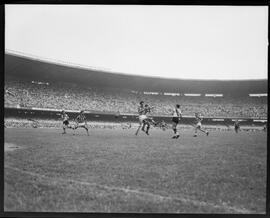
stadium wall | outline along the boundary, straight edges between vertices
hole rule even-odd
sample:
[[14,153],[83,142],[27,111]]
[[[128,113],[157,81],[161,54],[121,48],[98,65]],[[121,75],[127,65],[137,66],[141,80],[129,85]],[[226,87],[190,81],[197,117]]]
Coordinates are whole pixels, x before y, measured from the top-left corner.
[[[61,110],[54,109],[34,108],[5,108],[4,113],[4,118],[12,118],[25,119],[42,120],[46,119],[59,120],[61,117]],[[138,122],[138,116],[134,114],[119,114],[103,112],[93,111],[85,112],[85,115],[88,121],[97,122]],[[241,123],[241,125],[253,126],[254,125],[258,126],[262,126],[266,124],[268,119],[244,118],[237,118],[233,117],[229,118],[223,118],[205,117],[203,120],[203,124],[208,125],[233,125],[235,119],[238,119]],[[160,121],[164,120],[167,123],[171,123],[171,116],[154,116],[154,121]],[[184,116],[181,120],[181,124],[191,124],[195,121],[194,117],[190,117]],[[69,116],[71,120],[77,116],[79,111],[65,110]]]

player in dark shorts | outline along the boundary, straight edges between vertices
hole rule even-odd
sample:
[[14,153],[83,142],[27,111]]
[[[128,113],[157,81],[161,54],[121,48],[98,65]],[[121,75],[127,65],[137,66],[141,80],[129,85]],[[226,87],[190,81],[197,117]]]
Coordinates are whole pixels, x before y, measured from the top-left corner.
[[180,105],[178,104],[177,104],[174,109],[172,115],[172,123],[173,121],[172,127],[174,134],[174,136],[172,138],[176,139],[180,137],[180,136],[177,130],[177,126],[181,117],[182,117],[182,114],[180,109]]
[[238,120],[236,119],[234,123],[234,128],[236,133],[238,133],[238,132],[240,129],[240,124]]
[[61,117],[63,121],[63,126],[62,124],[63,129],[63,133],[61,134],[66,134],[66,128],[72,128],[69,124],[69,117],[63,109],[62,112]]
[[84,111],[83,110],[79,112],[81,113],[76,117],[75,121],[76,123],[74,129],[74,130],[78,128],[84,128],[86,131],[88,136],[89,136],[88,127],[86,120],[86,118],[84,114]]

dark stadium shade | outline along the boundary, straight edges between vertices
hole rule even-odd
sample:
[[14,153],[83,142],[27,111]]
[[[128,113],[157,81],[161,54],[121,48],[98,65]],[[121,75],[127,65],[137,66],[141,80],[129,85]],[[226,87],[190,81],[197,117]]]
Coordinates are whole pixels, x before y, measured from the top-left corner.
[[202,94],[209,93],[222,93],[226,95],[247,95],[250,93],[267,93],[267,80],[241,80],[237,81],[233,80],[231,81],[209,80],[190,80],[170,79],[150,77],[136,76],[127,75],[87,69],[65,66],[53,63],[49,63],[45,61],[37,60],[10,54],[5,54],[5,76],[15,76],[24,79],[51,82],[55,82],[59,81],[66,82],[73,82],[90,86],[107,87],[113,87],[152,92],[188,93],[198,93]]

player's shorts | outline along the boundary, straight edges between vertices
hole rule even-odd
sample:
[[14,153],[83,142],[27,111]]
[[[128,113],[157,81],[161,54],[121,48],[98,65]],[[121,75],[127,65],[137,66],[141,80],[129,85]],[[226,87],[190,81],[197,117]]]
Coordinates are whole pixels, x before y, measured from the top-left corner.
[[69,121],[68,120],[64,120],[66,121],[63,121],[63,125],[67,125],[65,126],[69,125]]
[[145,115],[139,115],[139,122],[142,123],[143,123],[143,121],[147,119],[147,116]]
[[201,128],[202,125],[201,122],[199,122],[196,124],[196,128]]
[[173,122],[177,124],[179,123],[179,118],[177,117],[173,117],[172,119],[172,123]]

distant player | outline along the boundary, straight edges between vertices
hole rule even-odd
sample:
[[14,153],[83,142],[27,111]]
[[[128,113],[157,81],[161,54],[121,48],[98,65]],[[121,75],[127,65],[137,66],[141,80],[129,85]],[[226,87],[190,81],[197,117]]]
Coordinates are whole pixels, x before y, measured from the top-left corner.
[[174,136],[172,138],[176,139],[180,137],[180,136],[177,130],[177,126],[182,116],[181,109],[180,111],[180,106],[178,103],[173,110],[172,117],[172,123],[173,121],[172,127],[174,134]]
[[66,128],[72,128],[69,124],[69,117],[63,109],[62,112],[61,117],[63,121],[63,127],[62,125],[63,129],[63,133],[61,134],[66,134]]
[[266,133],[267,129],[267,124],[265,124],[263,128],[263,132],[264,130]]
[[238,132],[240,129],[240,124],[237,118],[234,123],[234,128],[236,133],[238,133]]
[[[149,134],[149,132],[148,132],[150,128],[149,117],[148,119],[147,114],[150,112],[151,108],[146,104],[145,106],[143,101],[141,101],[139,107],[138,106],[139,120],[139,126],[135,134],[136,135],[137,135],[140,129],[146,133],[148,136]],[[147,125],[146,129],[147,128],[145,132],[145,125],[146,127]]]
[[75,119],[75,123],[76,123],[73,129],[76,130],[74,129],[80,128],[84,128],[86,131],[88,136],[89,136],[88,127],[86,120],[86,118],[84,114],[84,113],[83,109],[82,112],[81,110],[79,114]]
[[209,134],[209,132],[205,130],[202,129],[202,125],[201,123],[203,119],[201,115],[199,113],[195,113],[196,124],[195,127],[195,132],[194,137],[197,137],[197,130],[199,130],[203,132],[208,136]]

